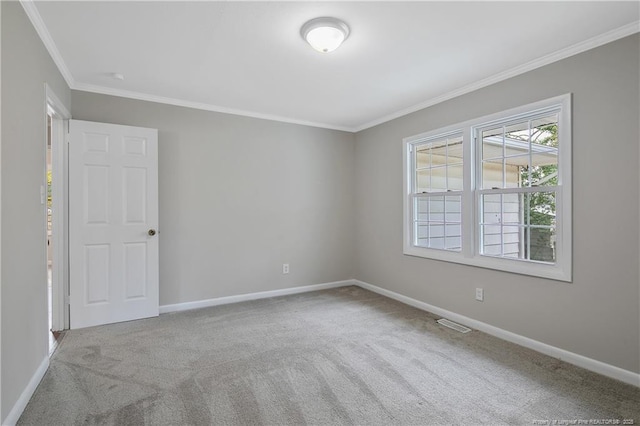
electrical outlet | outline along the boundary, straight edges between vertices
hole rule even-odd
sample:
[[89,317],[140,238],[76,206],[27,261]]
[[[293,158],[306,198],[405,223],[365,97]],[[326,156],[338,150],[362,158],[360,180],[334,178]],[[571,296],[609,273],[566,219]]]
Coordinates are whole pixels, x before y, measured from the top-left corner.
[[483,288],[476,288],[476,290],[475,299],[478,301],[483,301],[484,299],[484,295]]
[[289,274],[289,264],[283,264],[282,267],[282,273],[285,274]]

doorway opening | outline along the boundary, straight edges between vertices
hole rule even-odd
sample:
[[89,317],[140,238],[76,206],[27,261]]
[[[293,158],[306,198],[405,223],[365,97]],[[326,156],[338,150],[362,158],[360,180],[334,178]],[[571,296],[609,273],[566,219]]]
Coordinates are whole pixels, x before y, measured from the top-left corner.
[[68,328],[69,321],[68,304],[68,285],[67,212],[67,162],[66,137],[70,115],[62,103],[45,83],[46,139],[46,159],[45,166],[46,176],[42,200],[45,205],[46,223],[45,229],[47,288],[47,328],[46,332],[49,355],[52,354],[62,336],[62,331]]
[[46,255],[47,261],[47,296],[48,318],[48,350],[50,355],[53,353],[61,336],[61,331],[53,327],[53,293],[54,257],[58,253],[54,253],[53,234],[53,165],[52,140],[53,136],[52,131],[54,117],[52,112],[48,107],[47,116],[47,138],[46,161],[46,178],[47,182],[46,189],[46,221],[47,243]]
[[49,342],[49,353],[51,354],[55,348],[57,341],[57,336],[53,335],[52,322],[52,280],[53,256],[52,233],[52,160],[51,139],[52,115],[47,110],[47,138],[46,161],[46,177],[47,181],[46,194],[46,216],[47,248],[46,252],[47,256],[47,294]]

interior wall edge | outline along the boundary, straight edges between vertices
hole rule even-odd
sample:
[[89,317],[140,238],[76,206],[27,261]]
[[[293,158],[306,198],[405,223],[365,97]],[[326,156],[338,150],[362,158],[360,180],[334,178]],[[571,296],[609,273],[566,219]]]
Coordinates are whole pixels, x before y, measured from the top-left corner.
[[46,145],[46,83],[69,111],[71,104],[70,89],[33,27],[19,2],[0,2],[2,26],[1,30],[2,44],[2,166],[2,272],[2,344],[1,421],[9,425],[21,406],[27,402],[30,396],[29,389],[35,389],[43,370],[43,358],[48,357],[46,238],[45,206],[41,203],[40,190],[45,181]]
[[20,395],[20,396],[5,418],[2,422],[2,426],[12,426],[16,424],[45,374],[49,366],[49,357],[47,353],[40,365],[35,372],[27,385]]
[[[0,165],[1,163],[2,139],[2,124],[1,126],[2,118],[1,108],[2,100],[1,102],[2,97],[1,82],[2,82],[1,73],[2,66],[1,41],[1,25],[2,7],[0,7]],[[2,275],[1,271],[2,257],[2,248],[1,240],[2,242],[1,222],[2,224],[1,215],[2,210],[1,205],[2,181],[0,172],[0,331],[2,329],[1,324],[1,317],[2,319],[1,310],[2,303],[1,292],[2,286],[1,279]],[[2,385],[1,387],[2,379],[2,363],[1,359],[2,347],[2,333],[0,332],[0,415],[0,419],[2,419]]]

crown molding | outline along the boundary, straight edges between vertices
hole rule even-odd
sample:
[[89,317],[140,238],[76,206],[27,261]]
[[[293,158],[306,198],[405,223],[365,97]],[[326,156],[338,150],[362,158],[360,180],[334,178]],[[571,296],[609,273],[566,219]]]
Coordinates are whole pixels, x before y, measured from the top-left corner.
[[320,128],[356,133],[403,116],[522,74],[636,33],[640,32],[640,21],[636,21],[518,66],[464,86],[414,105],[354,127],[323,123],[233,108],[125,90],[77,82],[68,68],[40,15],[33,0],[20,0],[21,4],[56,65],[67,83],[72,90],[76,90],[146,101],[229,114]]
[[72,74],[66,65],[58,49],[34,3],[33,0],[19,0],[25,12],[59,70],[67,84],[72,89],[75,85],[75,80]]
[[190,108],[221,113],[230,114],[285,123],[315,127],[348,132],[353,132],[352,128],[324,123],[302,120],[281,116],[225,107],[216,105],[154,95],[132,91],[82,83],[76,83],[72,89],[75,90],[127,98]]
[[358,132],[440,103],[477,90],[502,81],[541,67],[614,41],[636,33],[640,31],[640,21],[636,21],[626,25],[581,42],[510,69],[506,71],[495,74],[489,77],[475,82],[457,89],[432,98],[420,103],[358,126],[353,129],[354,132]]

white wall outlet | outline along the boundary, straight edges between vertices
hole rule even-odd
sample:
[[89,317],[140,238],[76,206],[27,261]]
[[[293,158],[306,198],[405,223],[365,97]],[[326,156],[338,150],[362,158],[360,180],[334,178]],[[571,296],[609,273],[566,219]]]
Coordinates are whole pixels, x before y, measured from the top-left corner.
[[478,301],[483,301],[484,299],[484,293],[483,288],[476,288],[475,299]]
[[283,264],[282,267],[282,273],[285,274],[289,274],[289,264]]

